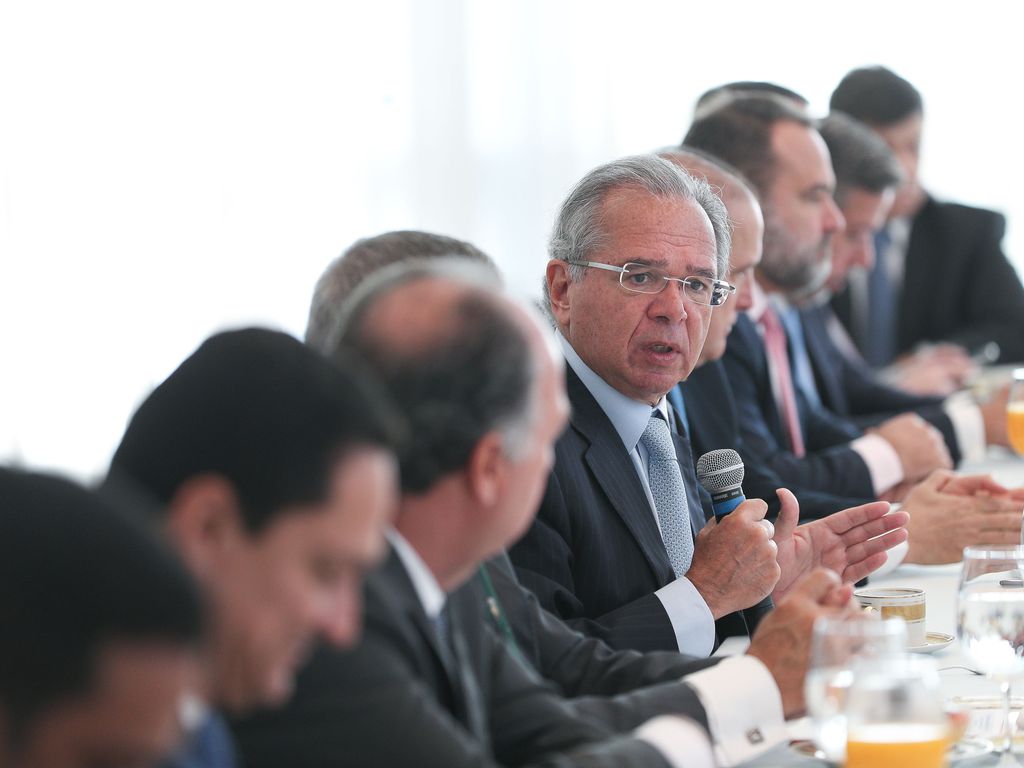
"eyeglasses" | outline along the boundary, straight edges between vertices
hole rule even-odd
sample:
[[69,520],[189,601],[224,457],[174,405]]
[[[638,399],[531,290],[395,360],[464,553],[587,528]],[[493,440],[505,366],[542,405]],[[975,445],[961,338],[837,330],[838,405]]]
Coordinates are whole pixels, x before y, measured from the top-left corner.
[[650,294],[658,294],[672,281],[682,284],[685,297],[695,303],[712,307],[722,305],[732,293],[736,292],[736,287],[727,282],[700,276],[674,277],[667,274],[661,269],[641,263],[629,262],[620,267],[608,264],[590,261],[577,261],[569,263],[579,266],[596,268],[619,273],[619,282],[622,287],[631,292]]

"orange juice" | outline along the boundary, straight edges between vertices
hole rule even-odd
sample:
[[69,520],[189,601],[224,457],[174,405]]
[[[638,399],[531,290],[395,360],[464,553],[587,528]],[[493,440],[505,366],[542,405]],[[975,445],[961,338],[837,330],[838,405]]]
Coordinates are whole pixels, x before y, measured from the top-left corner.
[[850,732],[847,744],[846,768],[906,768],[910,766],[917,768],[940,768],[947,765],[945,756],[948,745],[945,726],[936,724],[910,723],[885,723],[858,727]]
[[1018,454],[1024,455],[1024,402],[1011,402],[1007,409],[1007,427],[1009,439],[1011,444]]

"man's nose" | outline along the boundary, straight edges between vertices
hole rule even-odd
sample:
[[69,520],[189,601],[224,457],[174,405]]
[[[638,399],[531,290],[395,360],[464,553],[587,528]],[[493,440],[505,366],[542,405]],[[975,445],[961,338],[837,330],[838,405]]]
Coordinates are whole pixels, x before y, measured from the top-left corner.
[[846,226],[846,221],[840,209],[836,204],[833,199],[829,198],[826,204],[826,210],[823,224],[823,228],[826,233],[833,234],[844,230]]
[[656,317],[663,317],[672,322],[682,322],[688,317],[687,306],[688,301],[684,294],[685,286],[680,282],[673,280],[667,282],[666,286],[658,293],[652,295],[648,313]]

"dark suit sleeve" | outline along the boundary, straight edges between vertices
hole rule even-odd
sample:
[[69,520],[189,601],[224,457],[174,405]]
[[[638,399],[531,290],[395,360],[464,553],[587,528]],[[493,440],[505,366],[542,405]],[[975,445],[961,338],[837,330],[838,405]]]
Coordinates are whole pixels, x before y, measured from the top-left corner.
[[570,523],[568,510],[558,474],[551,472],[540,512],[527,534],[510,551],[520,583],[535,594],[542,605],[579,632],[602,640],[612,647],[646,651],[677,647],[677,641],[671,622],[661,602],[652,592],[594,618],[585,617],[583,604],[576,594],[572,565],[575,554],[569,540]]
[[829,335],[827,324],[831,310],[825,306],[802,312],[802,317],[809,354],[819,392],[826,406],[838,415],[847,418],[860,429],[868,429],[902,413],[914,412],[940,430],[955,463],[960,460],[960,450],[952,422],[944,410],[942,398],[916,395],[888,385],[878,379],[876,373],[862,361],[855,363],[840,351]]
[[[583,716],[536,681],[500,647],[494,647],[486,669],[480,671],[489,694],[493,757],[438,702],[435,695],[409,664],[400,638],[371,635],[357,650],[345,653],[322,648],[301,675],[297,695],[284,711],[267,712],[236,725],[235,732],[248,768],[334,768],[341,766],[417,765],[444,768],[487,768],[503,765],[530,766],[666,766],[666,762],[654,748],[636,739],[614,735],[611,729]],[[481,642],[501,644],[493,636]]]
[[754,347],[760,341],[749,319],[741,318],[730,336],[723,362],[735,399],[744,461],[761,463],[781,478],[784,483],[815,491],[856,498],[873,498],[875,494],[867,465],[848,443],[858,432],[853,426],[830,417],[819,409],[807,408],[803,410],[807,454],[800,459],[782,445],[770,426],[765,412],[772,397],[766,375],[762,377],[754,368],[754,361],[763,358]]
[[[780,488],[787,488],[793,492],[799,502],[799,519],[801,523],[817,520],[844,509],[868,503],[871,498],[841,496],[800,487],[783,481],[778,475],[762,466],[759,461],[747,461],[745,465],[745,474],[743,483],[744,493],[747,498],[761,498],[769,504],[768,519],[774,522],[777,518],[780,508],[776,491]],[[737,446],[737,451],[743,456],[745,452],[741,441]]]
[[687,674],[712,666],[718,662],[719,658],[705,659],[667,651],[638,652],[630,650],[614,650],[601,640],[580,633],[540,606],[534,594],[521,586],[513,573],[493,560],[487,565],[497,597],[515,636],[518,647],[538,671],[543,679],[556,685],[568,697],[591,696],[605,697],[618,695],[660,683],[675,681]]

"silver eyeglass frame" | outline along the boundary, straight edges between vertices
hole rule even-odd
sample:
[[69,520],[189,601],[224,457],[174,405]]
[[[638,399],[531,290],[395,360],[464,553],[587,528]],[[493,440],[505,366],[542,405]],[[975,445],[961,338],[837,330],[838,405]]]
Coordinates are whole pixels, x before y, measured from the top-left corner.
[[[660,268],[637,262],[628,262],[622,266],[590,261],[571,261],[567,264],[601,269],[619,274],[619,284],[626,290],[632,293],[655,295],[663,291],[670,282],[678,282],[689,288],[692,283],[704,284],[708,285],[708,302],[703,302],[688,293],[683,293],[690,301],[703,306],[721,306],[737,290],[736,286],[721,280],[697,276],[676,277],[667,275]],[[645,270],[657,273],[662,277],[663,282],[657,290],[649,291],[639,290],[635,287],[630,287],[623,282],[624,276],[630,273],[629,268],[632,264]],[[715,301],[716,296],[721,296],[720,301]]]

